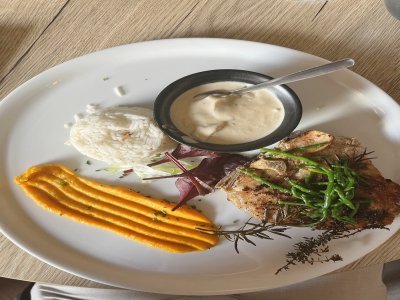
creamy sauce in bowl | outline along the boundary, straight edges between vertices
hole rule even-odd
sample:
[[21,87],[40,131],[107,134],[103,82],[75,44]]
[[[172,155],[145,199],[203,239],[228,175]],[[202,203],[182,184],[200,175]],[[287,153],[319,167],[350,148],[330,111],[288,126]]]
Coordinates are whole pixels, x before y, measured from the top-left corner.
[[266,89],[262,89],[252,92],[239,95],[230,95],[226,97],[219,97],[209,96],[200,100],[194,100],[193,97],[198,94],[209,90],[222,89],[232,90],[244,87],[250,85],[245,83],[237,82],[217,82],[198,86],[185,92],[176,99],[171,106],[170,111],[170,116],[173,124],[181,131],[185,134],[199,141],[215,144],[238,144],[250,142],[264,137],[270,134],[278,128],[284,119],[285,113],[284,108],[281,102],[273,93]]

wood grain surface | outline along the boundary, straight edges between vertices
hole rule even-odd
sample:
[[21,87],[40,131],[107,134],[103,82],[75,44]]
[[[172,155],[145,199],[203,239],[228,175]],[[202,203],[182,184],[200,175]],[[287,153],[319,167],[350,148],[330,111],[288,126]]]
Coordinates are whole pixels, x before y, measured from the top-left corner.
[[[347,57],[354,58],[357,63],[353,70],[380,87],[400,103],[400,23],[387,12],[382,1],[372,0],[334,0],[324,1],[266,0],[228,0],[224,1],[208,0],[135,0],[95,1],[75,0],[55,1],[33,0],[2,0],[0,4],[0,99],[27,80],[49,68],[78,56],[114,46],[148,40],[187,37],[215,37],[248,40],[274,44],[299,50],[331,60]],[[82,286],[98,286],[102,285],[61,271],[34,258],[7,240],[4,236],[0,236],[0,276],[24,280]],[[355,269],[400,258],[400,232],[373,252],[341,270]]]
[[46,1],[47,0],[35,1],[24,1],[4,0],[0,2],[0,82],[18,63],[21,58],[25,55],[56,17],[62,8],[66,4],[66,0]]

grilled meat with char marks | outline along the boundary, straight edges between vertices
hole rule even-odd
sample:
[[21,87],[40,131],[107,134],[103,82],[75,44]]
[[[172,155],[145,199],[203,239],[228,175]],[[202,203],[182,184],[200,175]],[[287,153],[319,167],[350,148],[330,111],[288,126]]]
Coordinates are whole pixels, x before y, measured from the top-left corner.
[[[365,148],[355,138],[336,137],[323,132],[312,130],[292,136],[281,141],[275,149],[309,158],[329,167],[331,161],[345,160],[361,180],[355,190],[354,199],[358,206],[356,212],[351,217],[353,222],[345,222],[345,226],[350,229],[361,228],[371,225],[387,225],[391,223],[396,215],[400,214],[400,186],[392,181],[383,177],[379,171],[365,155]],[[288,205],[277,203],[299,201],[293,195],[285,193],[261,183],[250,176],[238,171],[234,171],[220,181],[216,187],[224,190],[227,194],[229,199],[238,207],[257,219],[279,225],[301,226],[312,224],[316,220],[309,217],[310,208],[300,205]],[[288,187],[288,181],[305,182],[310,175],[310,169],[303,166],[304,162],[294,159],[281,156],[271,156],[267,157],[261,153],[257,158],[244,166],[246,170],[279,186]],[[331,228],[338,220],[329,216],[315,226],[319,228]],[[323,179],[324,174],[313,174],[313,180]],[[344,206],[343,211],[351,214],[351,210]]]

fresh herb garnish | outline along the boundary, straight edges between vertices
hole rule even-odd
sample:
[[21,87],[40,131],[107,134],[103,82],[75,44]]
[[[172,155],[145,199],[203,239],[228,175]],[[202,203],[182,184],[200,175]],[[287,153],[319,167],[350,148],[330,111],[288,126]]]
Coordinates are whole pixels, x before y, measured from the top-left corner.
[[[316,263],[332,262],[341,261],[342,257],[338,254],[329,254],[330,249],[329,244],[332,240],[348,238],[368,229],[389,229],[382,224],[382,219],[385,215],[377,213],[374,217],[371,224],[364,227],[353,230],[346,229],[344,223],[336,223],[330,229],[326,230],[314,237],[304,237],[303,240],[294,245],[294,251],[286,253],[286,264],[278,269],[275,273],[276,275],[285,270],[299,263],[312,265]],[[225,237],[229,241],[234,243],[235,250],[239,255],[239,242],[243,241],[255,246],[257,245],[251,238],[257,238],[271,240],[275,239],[271,235],[278,235],[287,238],[292,238],[284,232],[291,227],[283,226],[277,226],[266,222],[254,223],[250,219],[242,226],[233,230],[223,230],[221,229],[213,230],[201,228],[195,228],[207,234],[221,236]]]
[[294,247],[294,252],[290,252],[286,254],[286,264],[280,268],[275,272],[275,276],[279,273],[284,270],[288,270],[291,265],[296,265],[296,263],[301,263],[303,264],[308,263],[312,265],[315,263],[320,263],[332,261],[334,262],[343,260],[339,254],[328,255],[329,249],[328,243],[334,238],[339,238],[339,233],[329,230],[325,231],[316,237],[304,237],[304,240],[295,244]]
[[263,239],[273,240],[270,234],[282,236],[288,238],[292,238],[284,233],[289,227],[281,226],[277,226],[270,224],[266,222],[258,223],[253,223],[250,218],[244,225],[237,229],[233,230],[213,230],[198,228],[197,229],[211,235],[223,236],[229,241],[234,243],[235,251],[239,254],[239,249],[238,247],[239,241],[244,241],[253,245],[256,246],[255,242],[249,238],[252,237]]
[[159,211],[155,211],[154,214],[155,216],[159,216],[166,217],[167,216],[167,212],[163,210],[161,211],[157,210]]
[[287,270],[298,263],[306,264],[307,263],[312,265],[316,263],[322,263],[331,261],[334,262],[343,260],[339,254],[329,254],[329,241],[337,239],[348,238],[366,229],[389,229],[382,225],[376,224],[371,224],[365,227],[354,230],[346,230],[342,225],[338,224],[337,227],[325,231],[315,237],[304,237],[304,239],[294,245],[294,251],[286,254],[286,264],[277,270],[274,274],[279,274],[282,270]]

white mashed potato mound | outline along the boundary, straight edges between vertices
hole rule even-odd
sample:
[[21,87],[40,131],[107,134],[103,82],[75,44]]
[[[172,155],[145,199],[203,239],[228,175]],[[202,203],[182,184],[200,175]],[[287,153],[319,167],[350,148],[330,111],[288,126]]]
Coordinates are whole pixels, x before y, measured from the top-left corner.
[[158,128],[153,119],[151,109],[140,107],[123,107],[101,108],[93,106],[88,106],[88,114],[82,118],[78,118],[70,130],[70,142],[78,151],[87,156],[111,164],[149,163],[155,156],[175,148],[176,144]]

